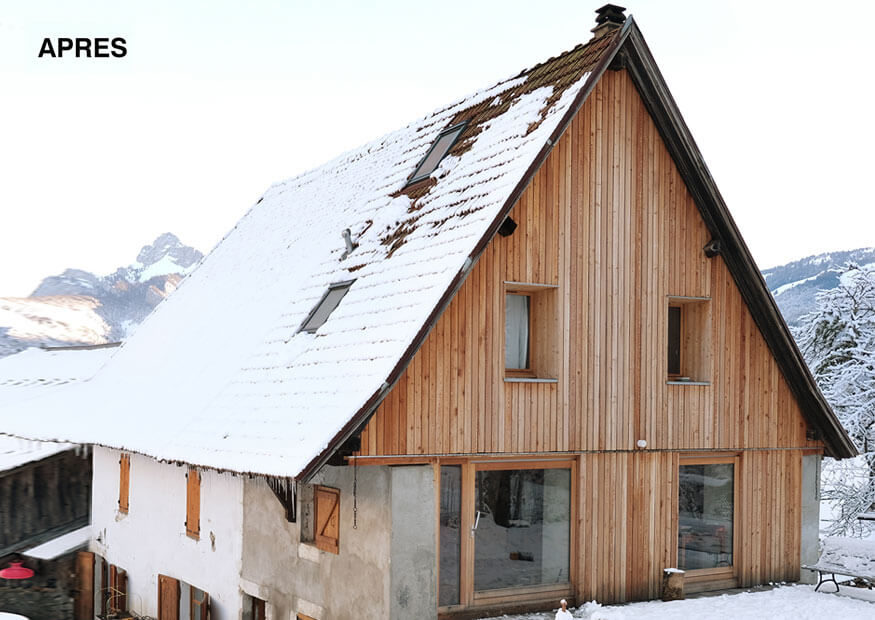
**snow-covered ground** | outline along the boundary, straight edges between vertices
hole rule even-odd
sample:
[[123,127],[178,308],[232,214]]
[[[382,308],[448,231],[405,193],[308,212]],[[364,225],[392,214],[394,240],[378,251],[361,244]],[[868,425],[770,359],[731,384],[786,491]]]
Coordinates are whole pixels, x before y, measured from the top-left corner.
[[[670,602],[655,601],[615,606],[604,606],[591,602],[573,610],[573,617],[588,620],[687,620],[691,619],[774,620],[870,620],[875,618],[875,590],[842,587],[838,595],[826,592],[814,592],[814,586],[796,585],[779,587],[768,591],[738,593]],[[492,620],[553,620],[555,612],[502,616]],[[831,588],[830,583],[823,588]]]

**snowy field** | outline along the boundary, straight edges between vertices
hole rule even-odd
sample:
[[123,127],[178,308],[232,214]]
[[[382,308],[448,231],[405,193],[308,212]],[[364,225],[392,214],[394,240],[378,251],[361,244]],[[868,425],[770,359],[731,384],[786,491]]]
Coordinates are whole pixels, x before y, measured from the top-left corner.
[[[670,602],[655,601],[617,606],[602,606],[597,603],[588,603],[572,611],[574,619],[599,620],[687,620],[691,619],[774,620],[875,620],[875,591],[843,587],[838,595],[827,592],[814,592],[814,586],[782,586],[768,591],[731,594]],[[555,612],[545,613],[501,616],[492,620],[553,620]]]

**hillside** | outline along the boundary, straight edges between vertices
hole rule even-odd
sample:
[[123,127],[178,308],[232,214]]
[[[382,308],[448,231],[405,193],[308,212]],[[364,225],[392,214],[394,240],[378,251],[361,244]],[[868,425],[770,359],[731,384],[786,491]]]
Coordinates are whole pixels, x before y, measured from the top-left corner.
[[791,327],[798,327],[800,317],[816,308],[816,293],[820,290],[835,288],[839,284],[837,270],[849,262],[863,266],[875,263],[875,248],[861,248],[854,250],[834,252],[810,256],[781,266],[771,268],[763,271],[763,276],[785,319]]
[[184,276],[191,271],[203,256],[198,250],[185,245],[173,234],[165,233],[141,249],[135,261],[103,277],[79,269],[67,269],[62,274],[46,277],[29,296],[24,298],[0,297],[0,356],[8,355],[31,346],[55,346],[85,344],[100,344],[124,339],[160,302],[176,289]]

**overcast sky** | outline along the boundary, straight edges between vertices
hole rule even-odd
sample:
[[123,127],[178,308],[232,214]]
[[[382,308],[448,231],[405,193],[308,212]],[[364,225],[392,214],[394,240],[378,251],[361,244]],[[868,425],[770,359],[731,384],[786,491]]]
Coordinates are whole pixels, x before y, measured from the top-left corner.
[[[589,39],[598,2],[574,1],[309,2],[41,1],[0,0],[0,296],[27,296],[42,278],[71,266],[103,274],[132,261],[141,246],[167,230],[204,252],[210,250],[271,183],[302,172],[456,99]],[[875,2],[730,2],[640,0],[629,5],[759,266],[768,267],[819,252],[875,245],[875,206],[871,190],[875,126],[872,114]],[[121,59],[37,58],[44,36],[125,37],[129,54]]]

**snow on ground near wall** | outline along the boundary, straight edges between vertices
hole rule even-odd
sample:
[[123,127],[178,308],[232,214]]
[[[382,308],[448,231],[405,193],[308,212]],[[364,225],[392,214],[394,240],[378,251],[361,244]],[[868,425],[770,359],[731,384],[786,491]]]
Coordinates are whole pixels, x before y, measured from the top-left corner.
[[[774,620],[870,620],[875,617],[875,591],[843,587],[839,595],[823,592],[814,592],[813,586],[786,586],[763,592],[748,592],[670,602],[655,601],[617,606],[602,606],[595,603],[588,603],[573,611],[573,618],[591,620],[687,620],[691,619]],[[496,617],[502,620],[553,620],[555,612]]]

